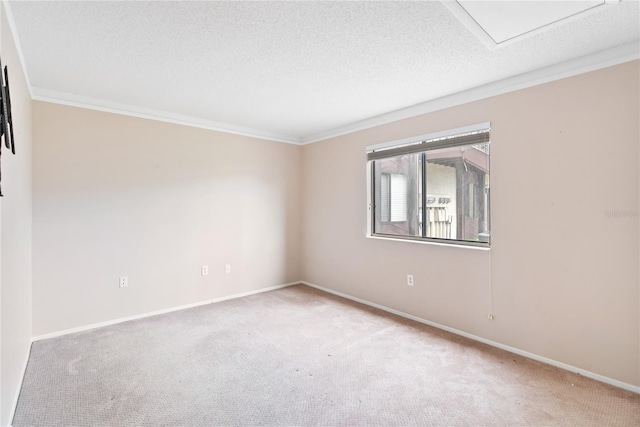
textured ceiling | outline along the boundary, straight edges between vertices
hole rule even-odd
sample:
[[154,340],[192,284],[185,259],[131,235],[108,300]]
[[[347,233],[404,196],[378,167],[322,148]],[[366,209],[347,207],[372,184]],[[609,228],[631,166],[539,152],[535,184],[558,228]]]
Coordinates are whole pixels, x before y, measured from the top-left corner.
[[93,1],[71,2],[9,2],[8,14],[16,31],[34,96],[140,111],[149,111],[168,116],[293,142],[313,139],[355,122],[622,45],[637,44],[640,37],[639,2],[630,0],[599,6],[596,11],[499,48],[490,49],[439,1],[349,2],[215,2],[165,1],[143,2],[109,2]]

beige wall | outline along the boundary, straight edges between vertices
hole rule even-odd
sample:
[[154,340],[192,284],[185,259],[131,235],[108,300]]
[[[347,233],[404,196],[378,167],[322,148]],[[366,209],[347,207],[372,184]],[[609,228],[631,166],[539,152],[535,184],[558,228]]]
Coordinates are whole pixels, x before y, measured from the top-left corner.
[[32,276],[32,260],[31,147],[31,100],[13,39],[2,7],[0,7],[1,21],[1,48],[3,66],[7,65],[9,73],[16,148],[16,156],[12,155],[6,147],[2,147],[2,189],[4,197],[0,199],[0,359],[0,425],[9,425],[12,410],[18,394],[31,342],[32,313],[31,298]]
[[[300,246],[301,147],[155,121],[41,102],[34,102],[34,235],[33,336],[260,289],[299,280]],[[129,276],[129,288],[119,289],[118,283],[119,276]],[[200,276],[201,265],[209,265],[209,276]],[[225,264],[232,264],[231,274],[225,274]]]
[[[370,129],[305,146],[303,152],[303,200],[302,277],[309,282],[366,300],[633,385],[640,386],[640,341],[638,248],[639,217],[632,214],[639,208],[639,61],[609,68]],[[365,146],[388,141],[483,122],[492,122],[492,246],[490,251],[366,238],[366,211]],[[607,216],[607,211],[632,212],[631,216]],[[415,275],[415,287],[406,286],[406,274]],[[496,320],[487,320],[491,311]]]

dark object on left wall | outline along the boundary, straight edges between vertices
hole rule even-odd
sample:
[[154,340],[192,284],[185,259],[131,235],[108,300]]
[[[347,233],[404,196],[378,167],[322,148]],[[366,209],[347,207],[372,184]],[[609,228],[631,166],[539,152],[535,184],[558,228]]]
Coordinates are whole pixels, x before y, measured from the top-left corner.
[[[7,149],[11,149],[11,151],[15,156],[15,147],[13,123],[12,115],[8,73],[7,67],[2,68],[2,63],[0,58],[0,70],[3,70],[3,75],[0,75],[0,138],[4,135],[4,142]],[[2,144],[0,140],[0,156],[1,154]],[[0,196],[3,196],[2,192],[0,187]],[[1,171],[0,173],[0,180],[1,178]]]

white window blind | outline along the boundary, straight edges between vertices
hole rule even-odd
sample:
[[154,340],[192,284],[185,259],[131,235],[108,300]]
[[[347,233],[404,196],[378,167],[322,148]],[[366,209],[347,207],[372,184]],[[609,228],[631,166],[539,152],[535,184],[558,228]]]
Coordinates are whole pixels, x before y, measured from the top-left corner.
[[406,177],[401,174],[391,174],[391,189],[390,212],[391,210],[390,218],[392,222],[403,221],[407,221],[407,188]]

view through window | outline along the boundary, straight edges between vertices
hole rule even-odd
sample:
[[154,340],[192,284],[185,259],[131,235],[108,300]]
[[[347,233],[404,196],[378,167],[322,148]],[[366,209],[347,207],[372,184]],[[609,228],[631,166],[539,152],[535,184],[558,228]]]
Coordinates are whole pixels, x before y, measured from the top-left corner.
[[490,242],[490,129],[482,130],[369,151],[368,156],[372,174],[372,234],[417,239],[456,242],[488,246]]

